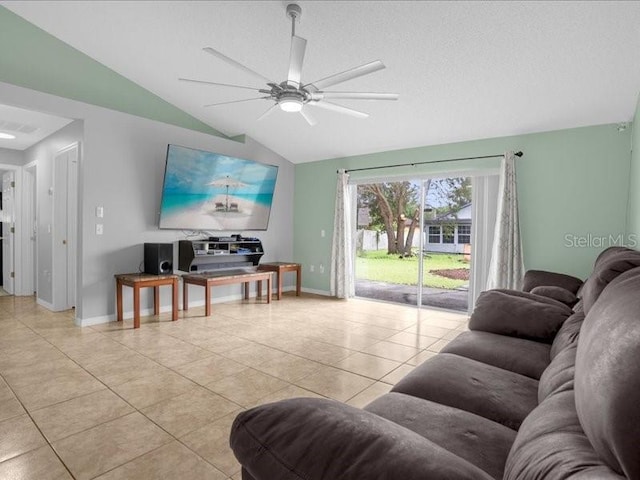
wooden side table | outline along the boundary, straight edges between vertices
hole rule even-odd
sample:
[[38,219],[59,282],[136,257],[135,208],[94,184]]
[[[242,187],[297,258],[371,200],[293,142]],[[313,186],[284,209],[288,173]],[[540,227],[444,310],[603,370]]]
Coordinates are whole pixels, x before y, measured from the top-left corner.
[[117,310],[117,321],[123,321],[123,313],[122,286],[128,286],[133,288],[133,292],[134,328],[140,328],[140,288],[154,288],[154,314],[158,316],[160,308],[160,286],[172,286],[172,321],[178,320],[178,276],[173,274],[161,275],[154,275],[142,273],[115,274],[116,282]]
[[268,271],[275,272],[277,276],[277,299],[281,301],[282,295],[282,281],[283,273],[288,272],[296,272],[296,296],[300,296],[301,290],[301,264],[289,262],[270,262],[268,263],[263,263],[258,265],[258,271]]
[[183,309],[188,311],[188,285],[191,284],[205,287],[205,316],[211,315],[211,287],[220,285],[224,285],[238,283],[244,284],[244,298],[249,299],[249,285],[251,281],[257,281],[257,298],[261,298],[262,294],[262,281],[266,279],[267,287],[267,303],[271,303],[271,288],[272,272],[266,271],[261,272],[253,271],[229,271],[225,272],[211,272],[196,274],[191,274],[183,275]]

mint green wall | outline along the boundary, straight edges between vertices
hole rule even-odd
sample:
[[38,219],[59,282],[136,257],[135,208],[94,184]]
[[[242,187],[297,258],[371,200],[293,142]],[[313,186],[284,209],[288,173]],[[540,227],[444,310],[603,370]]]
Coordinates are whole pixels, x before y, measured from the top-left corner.
[[[517,161],[520,216],[526,268],[547,269],[585,277],[589,272],[596,255],[602,248],[596,245],[571,248],[566,245],[565,235],[589,236],[625,234],[630,162],[630,131],[618,132],[615,124],[589,127],[386,152],[296,165],[294,232],[294,258],[304,265],[303,286],[310,290],[329,291],[329,271],[336,185],[336,169],[386,165],[501,153],[508,150],[522,150],[525,156]],[[446,164],[449,169],[468,170],[498,166],[499,160],[482,160]],[[442,165],[393,169],[398,172],[423,174],[443,169]],[[391,170],[379,170],[380,175],[391,174]],[[308,269],[311,264],[316,266],[314,274]],[[324,273],[319,272],[319,264],[325,265]],[[326,231],[325,237],[321,237],[321,229]]]
[[193,117],[58,39],[20,17],[4,7],[0,6],[0,81],[92,104],[150,119],[226,138],[225,135]]
[[[639,96],[632,127],[632,149],[630,175],[629,196],[629,211],[627,229],[630,241],[640,242],[640,96]],[[640,243],[635,246],[640,248]]]

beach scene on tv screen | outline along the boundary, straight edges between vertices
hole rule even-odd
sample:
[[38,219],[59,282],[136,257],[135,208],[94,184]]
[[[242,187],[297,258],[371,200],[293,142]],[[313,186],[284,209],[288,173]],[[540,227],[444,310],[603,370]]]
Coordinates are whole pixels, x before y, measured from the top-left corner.
[[170,145],[168,149],[160,218],[160,228],[194,230],[242,231],[247,230],[267,230],[268,223],[278,169],[274,166],[205,151]]

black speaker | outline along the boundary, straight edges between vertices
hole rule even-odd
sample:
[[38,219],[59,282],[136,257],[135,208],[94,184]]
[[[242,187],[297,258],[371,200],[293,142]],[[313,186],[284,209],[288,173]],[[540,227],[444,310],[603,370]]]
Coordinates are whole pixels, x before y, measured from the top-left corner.
[[160,275],[163,274],[170,274],[173,270],[173,243],[144,243],[144,272],[148,274]]

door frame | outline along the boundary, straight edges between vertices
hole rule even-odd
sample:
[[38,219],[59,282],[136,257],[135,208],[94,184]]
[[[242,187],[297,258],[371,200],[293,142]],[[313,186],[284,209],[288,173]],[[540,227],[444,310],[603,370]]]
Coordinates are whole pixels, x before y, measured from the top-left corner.
[[[22,276],[23,281],[22,286],[23,295],[37,295],[37,290],[38,284],[37,280],[38,264],[38,236],[35,228],[37,223],[38,215],[39,196],[37,194],[37,177],[38,161],[32,161],[22,166],[22,175],[23,181],[22,210],[21,214],[23,229],[23,245],[27,246],[30,245],[32,234],[35,238],[33,246],[31,265],[29,262],[29,252],[26,251],[28,247],[24,248],[21,260]],[[26,188],[27,183],[25,177],[30,174],[33,178],[33,187],[31,191]],[[32,208],[32,212],[26,211],[29,204]],[[28,225],[30,220],[33,225]]]
[[22,246],[24,241],[22,223],[22,198],[20,192],[22,192],[22,166],[0,163],[0,170],[10,170],[14,172],[15,191],[14,198],[15,227],[14,236],[14,295],[17,296],[25,295],[23,289]]

